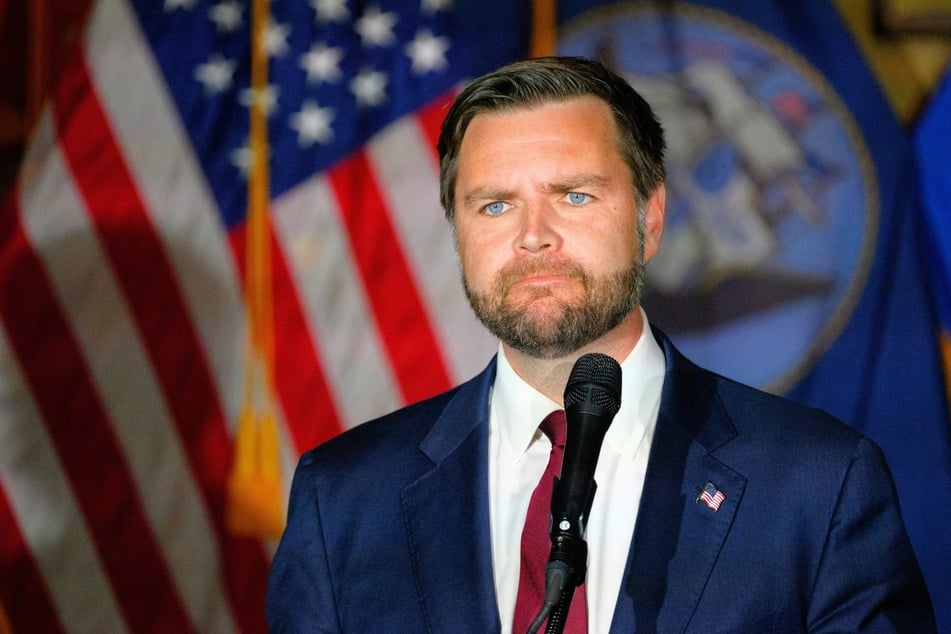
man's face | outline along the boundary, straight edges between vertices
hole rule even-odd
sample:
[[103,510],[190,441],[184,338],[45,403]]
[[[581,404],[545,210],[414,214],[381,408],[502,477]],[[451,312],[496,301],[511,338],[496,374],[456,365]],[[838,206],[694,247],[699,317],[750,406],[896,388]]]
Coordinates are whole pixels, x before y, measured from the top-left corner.
[[564,356],[597,339],[617,326],[636,304],[642,265],[657,250],[663,218],[663,187],[651,198],[646,207],[643,260],[639,243],[637,204],[628,167],[617,150],[614,121],[608,106],[596,98],[580,98],[561,103],[500,113],[478,115],[470,122],[460,148],[457,173],[455,229],[466,291],[477,315],[492,332],[509,346],[540,359]]

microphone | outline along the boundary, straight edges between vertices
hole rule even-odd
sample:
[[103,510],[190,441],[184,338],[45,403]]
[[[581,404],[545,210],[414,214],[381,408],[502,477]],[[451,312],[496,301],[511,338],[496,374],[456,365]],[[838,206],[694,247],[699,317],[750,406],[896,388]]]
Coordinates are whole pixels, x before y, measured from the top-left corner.
[[544,607],[532,627],[536,628],[561,599],[570,580],[576,586],[582,584],[586,575],[587,545],[584,539],[587,521],[596,489],[594,474],[604,437],[620,406],[621,370],[616,360],[601,353],[588,353],[579,358],[573,367],[565,389],[564,400],[567,424],[567,436],[560,478],[555,479],[551,508],[551,533],[552,547],[546,572],[546,586]]

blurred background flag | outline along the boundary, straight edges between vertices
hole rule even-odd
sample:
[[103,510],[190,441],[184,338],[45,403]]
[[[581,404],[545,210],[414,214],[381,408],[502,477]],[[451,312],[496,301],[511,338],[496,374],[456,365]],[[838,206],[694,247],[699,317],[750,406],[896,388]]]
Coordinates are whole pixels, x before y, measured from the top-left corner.
[[[896,114],[908,110],[915,58],[877,54],[873,38],[855,24],[873,25],[873,6],[823,0],[740,2],[729,1],[597,3],[587,0],[559,2],[558,52],[601,57],[629,79],[657,109],[668,132],[667,213],[662,248],[648,266],[647,313],[691,359],[724,374],[828,411],[879,442],[893,471],[909,534],[932,593],[941,631],[951,631],[951,425],[936,335],[939,325],[931,279],[934,272],[944,308],[948,306],[949,221],[948,91],[936,97],[919,133],[930,224],[923,226],[917,174],[909,135]],[[885,1],[872,4],[879,15],[898,11],[901,4]],[[948,24],[950,16],[946,9],[916,24]]]
[[[92,3],[78,46],[58,74],[14,183],[5,191],[0,220],[0,602],[14,631],[263,631],[263,592],[271,543],[245,533],[268,525],[240,515],[255,508],[228,504],[228,493],[249,489],[232,443],[240,412],[248,413],[246,359],[261,367],[255,389],[272,400],[285,488],[299,453],[347,427],[448,387],[480,369],[495,349],[462,298],[451,239],[439,205],[435,141],[444,108],[462,80],[527,54],[531,18],[528,4],[415,0],[369,3],[327,0],[270,3],[263,40],[269,62],[262,86],[251,83],[251,5],[233,0],[103,0]],[[266,115],[265,223],[254,239],[265,261],[248,254],[248,179],[255,171],[249,122],[252,103]],[[252,416],[251,453],[268,446],[267,415]],[[246,293],[244,280],[265,275],[259,302]],[[253,335],[258,308],[265,328]]]
[[[0,631],[263,631],[263,596],[267,567],[292,471],[300,452],[358,423],[446,388],[480,370],[497,346],[472,316],[462,292],[451,237],[438,202],[437,134],[446,107],[463,81],[509,61],[555,50],[601,56],[648,94],[671,127],[669,261],[652,275],[647,312],[696,360],[737,378],[827,409],[877,439],[892,464],[912,538],[946,627],[951,628],[951,560],[951,445],[926,270],[935,270],[923,256],[910,147],[872,72],[877,60],[864,55],[830,2],[663,2],[406,0],[34,0],[28,9],[0,0],[0,53],[19,35],[5,19],[26,12],[34,22],[72,16],[85,28],[63,30],[76,49],[59,64],[31,43],[30,72],[53,79],[46,107],[32,94],[31,141],[0,202]],[[923,165],[942,171],[941,145],[923,123],[919,142]],[[728,293],[726,302],[699,291],[718,284],[690,285],[698,261]],[[252,78],[252,26],[256,10],[263,26],[257,35],[268,63]],[[775,279],[732,275],[744,267],[771,274],[778,263],[801,275]],[[929,205],[938,235],[947,232],[947,211]],[[758,363],[761,353],[793,360],[779,370]],[[719,213],[744,205],[769,222]],[[744,116],[734,128],[727,116],[738,103]],[[756,124],[757,135],[743,136],[742,123]],[[9,126],[0,107],[0,144]],[[690,226],[704,221],[703,245]],[[764,300],[749,309],[735,297]]]
[[951,153],[951,67],[916,125],[914,143],[919,166],[919,179],[925,220],[923,224],[935,303],[940,322],[938,337],[944,363],[947,392],[951,400]]

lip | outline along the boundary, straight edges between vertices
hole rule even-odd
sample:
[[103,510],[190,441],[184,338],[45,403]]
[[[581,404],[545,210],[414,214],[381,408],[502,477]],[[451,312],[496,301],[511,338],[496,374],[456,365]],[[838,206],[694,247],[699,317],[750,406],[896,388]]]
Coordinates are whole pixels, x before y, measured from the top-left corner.
[[533,273],[520,278],[514,281],[512,286],[520,286],[530,288],[538,288],[558,285],[568,283],[576,278],[569,275],[556,273]]
[[570,279],[568,275],[549,273],[547,274],[535,274],[524,277],[520,281],[521,283],[532,284],[547,284],[555,282],[564,281]]

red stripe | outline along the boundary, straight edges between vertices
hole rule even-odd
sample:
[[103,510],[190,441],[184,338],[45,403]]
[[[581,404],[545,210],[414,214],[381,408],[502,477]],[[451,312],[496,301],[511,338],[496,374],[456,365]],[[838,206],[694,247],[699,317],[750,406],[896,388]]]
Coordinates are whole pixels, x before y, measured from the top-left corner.
[[[275,382],[285,419],[296,449],[300,453],[338,434],[342,428],[336,405],[322,370],[316,344],[309,335],[309,328],[290,272],[280,244],[272,234],[271,245],[275,351]],[[245,275],[246,227],[242,224],[231,231],[231,243],[242,277]]]
[[[189,627],[189,619],[177,597],[140,504],[132,478],[83,359],[39,258],[32,250],[20,224],[15,204],[8,205],[0,217],[0,310],[13,348],[83,512],[101,561],[113,582],[114,590],[131,629],[138,631],[182,631]],[[18,612],[21,606],[7,606]]]
[[361,152],[342,161],[329,172],[329,177],[347,227],[353,253],[370,301],[371,307],[388,356],[395,370],[404,400],[413,402],[447,389],[451,385],[441,351],[390,219],[376,181],[365,155]]
[[232,448],[223,412],[202,346],[194,329],[168,256],[157,238],[134,181],[125,164],[106,117],[97,100],[85,65],[77,63],[61,76],[54,105],[62,146],[115,274],[133,312],[190,463],[212,515],[214,527],[220,541],[226,570],[220,571],[241,624],[251,630],[263,630],[264,622],[260,607],[263,603],[267,563],[259,541],[232,536],[225,525],[226,491]]
[[422,131],[428,141],[427,145],[431,151],[435,169],[439,170],[439,162],[437,146],[442,124],[447,113],[458,91],[454,89],[439,97],[417,110],[416,117]]
[[[44,581],[36,562],[23,539],[15,516],[3,489],[0,486],[0,605],[0,609],[7,614],[13,632],[44,632],[55,633],[65,631],[53,607]],[[4,629],[0,622],[0,630]]]

